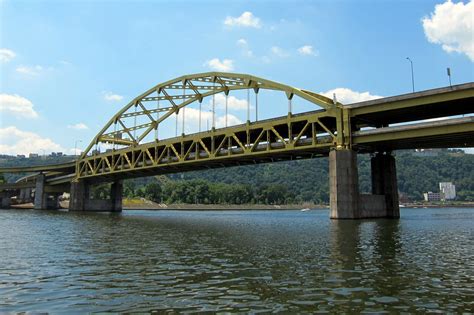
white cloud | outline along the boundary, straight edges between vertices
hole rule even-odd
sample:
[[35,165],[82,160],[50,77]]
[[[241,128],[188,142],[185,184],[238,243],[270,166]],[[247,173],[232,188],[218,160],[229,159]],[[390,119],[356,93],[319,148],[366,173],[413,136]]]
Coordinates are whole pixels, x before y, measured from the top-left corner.
[[221,61],[217,58],[213,58],[213,59],[206,61],[204,65],[208,67],[213,70],[225,72],[234,70],[234,61],[229,59],[224,59]]
[[25,75],[32,76],[38,76],[44,69],[43,67],[39,65],[31,66],[25,66],[21,65],[16,68],[16,70],[17,72]]
[[277,46],[273,46],[272,48],[271,46],[271,51],[275,56],[282,57],[288,57],[289,55],[288,53],[281,48]]
[[227,16],[225,20],[224,19],[224,24],[231,27],[235,26],[242,27],[246,27],[261,28],[262,25],[260,19],[256,17],[252,14],[252,12],[247,11],[243,13],[242,12],[242,16],[236,17]]
[[[182,119],[183,111],[185,114],[185,130],[187,134],[199,131],[199,110],[194,108],[186,107],[185,111],[181,110],[178,116],[178,121],[179,131],[181,134]],[[206,130],[207,126],[209,126],[209,130],[212,126],[212,112],[205,110],[201,110],[201,130]],[[230,126],[243,123],[240,119],[234,115],[228,114],[227,116],[228,126]],[[217,113],[215,118],[216,128],[220,128],[225,127],[225,115],[217,115]]]
[[242,39],[237,40],[237,45],[242,46],[247,46],[248,44],[248,43],[245,39],[241,38]]
[[319,93],[333,100],[333,95],[336,94],[336,100],[343,104],[350,104],[360,102],[381,98],[384,96],[373,95],[368,92],[359,92],[346,88],[337,88],[335,89],[329,90],[325,92],[321,92]]
[[[243,99],[239,99],[234,96],[230,95],[229,94],[227,102],[229,111],[230,110],[246,110],[247,108],[247,100]],[[224,94],[220,93],[215,95],[215,103],[217,108],[221,109],[225,109],[225,106],[226,98]],[[212,97],[209,98],[211,98],[210,103],[211,105],[212,103]]]
[[48,138],[44,138],[37,134],[32,132],[24,131],[20,130],[14,126],[8,126],[10,127],[0,128],[0,153],[5,154],[14,155],[19,154],[42,153],[44,149],[44,153],[54,152],[65,152],[65,149]]
[[29,100],[16,94],[12,95],[8,94],[0,94],[0,112],[4,113],[9,114],[18,118],[37,118],[38,114],[33,108],[33,103]]
[[[228,114],[227,117],[227,125],[230,126],[241,124],[243,123],[240,119],[235,116],[231,114]],[[221,128],[225,127],[225,115],[221,116],[216,117],[216,128]]]
[[305,45],[301,47],[296,51],[302,55],[316,56],[319,54],[313,48],[313,46],[309,45]]
[[83,123],[79,123],[72,125],[70,125],[66,126],[70,129],[80,130],[84,130],[89,129],[87,125]]
[[105,100],[111,102],[117,102],[122,101],[123,97],[123,96],[116,94],[115,94],[111,92],[103,92]]
[[0,50],[0,61],[3,62],[8,62],[12,60],[16,55],[13,51],[8,49],[3,48],[1,49]]
[[449,0],[441,4],[437,4],[430,17],[423,17],[422,22],[425,34],[429,42],[442,45],[443,50],[449,53],[453,52],[464,53],[474,62],[474,37],[473,32],[474,10],[474,1],[465,4],[462,2],[454,3]]
[[241,38],[242,39],[237,40],[237,46],[241,48],[242,52],[243,55],[247,57],[253,57],[253,53],[252,50],[250,50],[248,43],[245,39]]

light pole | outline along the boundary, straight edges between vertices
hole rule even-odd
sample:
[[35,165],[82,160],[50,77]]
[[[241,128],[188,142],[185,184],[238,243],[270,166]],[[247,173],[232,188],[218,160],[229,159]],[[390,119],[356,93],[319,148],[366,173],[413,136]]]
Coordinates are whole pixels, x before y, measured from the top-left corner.
[[451,78],[451,70],[448,66],[447,70],[447,74],[449,79],[449,83],[450,87],[452,87]]
[[74,152],[74,156],[77,156],[77,145],[78,141],[80,143],[83,141],[81,140],[77,140],[75,141]]
[[415,92],[414,77],[413,63],[411,59],[408,57],[405,58],[410,62],[411,68],[412,85],[412,91]]

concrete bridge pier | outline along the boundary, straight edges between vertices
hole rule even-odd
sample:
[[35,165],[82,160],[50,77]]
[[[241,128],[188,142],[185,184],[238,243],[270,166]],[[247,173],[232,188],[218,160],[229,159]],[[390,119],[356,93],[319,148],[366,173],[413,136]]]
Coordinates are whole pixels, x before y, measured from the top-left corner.
[[69,211],[97,211],[118,212],[122,212],[122,200],[123,182],[121,181],[116,181],[111,184],[110,193],[110,198],[106,199],[91,199],[91,190],[92,184],[85,181],[80,181],[71,183]]
[[330,219],[352,219],[375,218],[399,218],[399,210],[396,174],[395,159],[390,153],[384,154],[379,153],[371,159],[372,175],[372,194],[360,194],[358,180],[357,152],[349,149],[344,149],[340,150],[332,150],[329,155],[330,208]]
[[31,195],[32,191],[32,189],[30,188],[22,188],[20,191],[19,197],[18,200],[19,203],[28,203],[32,201]]
[[46,191],[45,174],[39,174],[36,178],[36,183],[34,197],[34,210],[52,210],[59,209],[59,193],[49,193]]
[[358,169],[357,166],[357,152],[347,149],[342,150],[332,150],[329,154],[329,173],[330,195],[330,219],[356,219],[361,218],[360,212],[359,201]]
[[385,215],[389,218],[400,218],[398,188],[396,170],[396,164],[394,156],[389,152],[385,153],[378,153],[371,159],[372,193],[374,195],[383,195],[385,198]]
[[3,209],[9,209],[11,205],[11,193],[9,192],[3,191],[5,192],[0,192],[0,208]]

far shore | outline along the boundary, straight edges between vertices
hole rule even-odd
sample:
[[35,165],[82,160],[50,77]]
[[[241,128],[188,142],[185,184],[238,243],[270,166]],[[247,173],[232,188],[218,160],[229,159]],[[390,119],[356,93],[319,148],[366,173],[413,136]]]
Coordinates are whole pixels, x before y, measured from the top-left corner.
[[[304,210],[309,209],[314,210],[318,209],[320,210],[329,208],[329,204],[315,204],[311,203],[295,204],[270,205],[266,204],[171,204],[157,203],[143,198],[131,199],[124,198],[123,203],[123,210],[186,210],[190,211],[209,210],[217,210],[221,211],[226,210],[239,210],[243,211],[248,210]],[[447,203],[443,204],[433,203],[410,203],[400,204],[400,208],[417,208],[421,209],[426,208],[450,208],[454,207],[461,208],[474,208],[474,202],[466,202],[464,203]],[[34,207],[33,203],[28,203],[24,204],[11,205],[11,209],[33,209]],[[68,209],[69,205],[69,200],[59,202],[62,209]]]

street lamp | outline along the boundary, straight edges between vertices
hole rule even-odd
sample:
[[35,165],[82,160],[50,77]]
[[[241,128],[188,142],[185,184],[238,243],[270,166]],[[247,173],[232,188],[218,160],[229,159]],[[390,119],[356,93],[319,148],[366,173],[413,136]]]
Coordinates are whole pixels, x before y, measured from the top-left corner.
[[410,62],[411,66],[411,70],[412,84],[412,88],[413,92],[415,92],[414,77],[413,63],[411,59],[408,57],[405,58]]
[[81,140],[77,140],[75,141],[74,152],[74,156],[77,156],[77,145],[78,141],[80,143],[83,141]]

